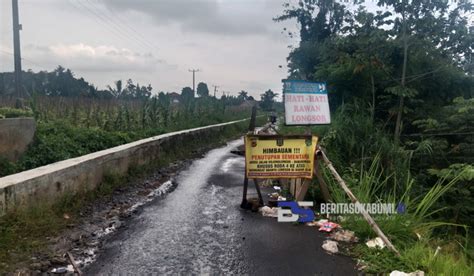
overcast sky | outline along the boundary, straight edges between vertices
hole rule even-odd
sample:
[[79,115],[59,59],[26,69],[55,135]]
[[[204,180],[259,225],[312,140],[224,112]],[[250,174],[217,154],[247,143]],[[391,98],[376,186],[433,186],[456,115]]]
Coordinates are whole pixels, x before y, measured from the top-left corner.
[[[219,85],[219,96],[224,90],[236,95],[238,91],[244,90],[257,97],[268,88],[281,93],[281,81],[286,75],[286,58],[289,51],[288,46],[297,44],[296,38],[291,39],[281,33],[283,28],[296,29],[296,22],[276,23],[271,19],[281,13],[283,0],[117,0],[19,0],[20,22],[23,26],[21,33],[21,44],[24,70],[51,70],[60,65],[71,69],[74,73],[101,88],[119,79],[125,80],[131,78],[143,85],[151,83],[155,93],[161,91],[180,91],[183,86],[192,86],[192,74],[187,70],[191,68],[201,69],[196,75],[196,83],[204,80],[213,89],[211,85]],[[11,0],[1,0],[1,10],[0,71],[13,71],[13,54],[11,7]]]

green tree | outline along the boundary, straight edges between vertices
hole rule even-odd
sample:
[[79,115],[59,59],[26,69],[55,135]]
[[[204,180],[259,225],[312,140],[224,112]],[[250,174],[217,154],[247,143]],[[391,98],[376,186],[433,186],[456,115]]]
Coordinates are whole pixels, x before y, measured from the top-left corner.
[[192,88],[188,87],[184,87],[181,92],[181,100],[186,108],[189,108],[194,99],[194,94]]
[[342,31],[345,18],[350,15],[346,10],[345,6],[339,3],[335,0],[299,0],[298,4],[294,5],[289,2],[285,2],[283,14],[273,18],[278,22],[289,20],[296,20],[299,25],[300,35],[299,33],[300,41],[299,46],[292,50],[288,58],[289,63],[288,66],[291,77],[309,80],[314,80],[314,75],[315,67],[321,63],[321,50],[325,42],[331,35],[336,34]]
[[205,97],[209,96],[209,90],[207,84],[203,82],[199,82],[197,88],[197,95],[200,97]]
[[[472,34],[468,36],[467,22],[461,15],[461,11],[469,13],[472,9],[472,4],[466,3],[460,3],[454,11],[449,11],[449,5],[448,1],[431,1],[409,0],[398,1],[396,0],[380,0],[378,4],[392,8],[395,17],[390,34],[395,37],[395,41],[399,46],[402,59],[400,76],[400,83],[387,89],[388,92],[398,96],[398,106],[396,110],[396,119],[394,137],[395,142],[398,143],[402,129],[402,114],[405,113],[406,98],[413,98],[420,92],[413,85],[409,85],[408,75],[410,71],[414,71],[409,63],[409,59],[414,59],[415,63],[420,63],[419,59],[424,57],[444,59],[446,65],[451,65],[457,60],[465,60],[466,53],[472,53]],[[458,32],[456,37],[457,41],[453,41],[453,35]],[[458,26],[454,27],[453,22],[456,22]]]
[[238,95],[238,99],[242,100],[243,101],[247,100],[249,99],[248,92],[247,92],[243,90],[241,91],[240,91]]
[[185,99],[192,99],[193,97],[193,92],[192,88],[188,87],[184,87],[181,92],[181,97]]
[[261,97],[260,106],[263,110],[268,111],[273,110],[273,106],[275,101],[275,98],[279,95],[270,89],[265,92],[266,93],[261,94]]
[[109,84],[107,87],[109,92],[116,98],[122,97],[121,96],[123,92],[123,89],[122,80],[118,80],[114,82],[115,86],[116,87],[111,87]]
[[[337,5],[328,0],[299,0],[297,5],[286,4],[282,16],[276,17],[277,21],[295,19],[300,27],[300,44],[288,53],[289,79],[327,81],[331,107],[344,115],[335,120],[323,141],[338,141],[331,145],[333,157],[342,168],[367,164],[362,159],[380,152],[384,157],[381,161],[385,171],[396,175],[412,173],[417,176],[421,194],[436,182],[428,171],[449,169],[450,165],[465,166],[472,163],[472,135],[462,136],[459,129],[465,130],[469,123],[471,108],[466,107],[474,95],[474,80],[472,75],[473,29],[469,27],[467,16],[472,9],[471,3],[461,1],[455,4],[439,0],[432,1],[412,0],[381,0],[377,3],[386,7],[373,13],[362,8],[350,12],[342,5]],[[459,189],[459,193],[464,193],[463,202],[469,201],[466,189]],[[404,165],[413,156],[412,171]],[[345,24],[339,25],[329,21],[333,18],[337,21],[342,19]]]

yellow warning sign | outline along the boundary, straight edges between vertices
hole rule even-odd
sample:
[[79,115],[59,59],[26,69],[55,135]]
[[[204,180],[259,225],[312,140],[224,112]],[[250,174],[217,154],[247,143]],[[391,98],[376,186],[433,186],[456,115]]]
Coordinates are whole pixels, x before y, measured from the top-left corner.
[[246,135],[245,140],[246,174],[248,178],[312,178],[313,174],[314,158],[318,137],[309,135],[289,136],[268,136]]

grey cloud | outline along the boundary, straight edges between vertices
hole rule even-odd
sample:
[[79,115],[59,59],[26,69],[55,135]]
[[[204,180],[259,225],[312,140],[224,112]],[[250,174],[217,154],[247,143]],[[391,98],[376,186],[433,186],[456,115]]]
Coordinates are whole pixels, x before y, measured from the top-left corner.
[[[96,73],[101,72],[128,72],[132,71],[139,72],[153,72],[159,69],[165,68],[169,70],[176,70],[177,66],[172,64],[168,64],[165,60],[155,58],[152,54],[148,53],[143,54],[125,49],[115,49],[110,46],[98,46],[96,47],[85,44],[63,45],[49,46],[39,45],[28,43],[24,48],[26,54],[33,60],[38,63],[45,64],[60,64],[66,67],[76,70],[92,72]],[[94,54],[91,55],[80,49],[85,49],[94,49]]]
[[[269,1],[257,3],[257,4],[264,4],[264,9],[259,9],[259,14],[252,8],[256,2],[252,1],[238,2],[229,2],[236,5],[239,10],[235,12],[231,9],[224,11],[224,7],[227,3],[214,0],[196,0],[192,1],[180,0],[163,0],[159,1],[141,0],[130,1],[124,0],[103,0],[102,2],[106,8],[119,12],[134,11],[148,15],[157,25],[178,24],[183,32],[192,31],[221,35],[242,35],[263,34],[271,32],[271,18],[275,15],[272,7],[282,5],[277,1]],[[276,3],[277,5],[268,3]]]

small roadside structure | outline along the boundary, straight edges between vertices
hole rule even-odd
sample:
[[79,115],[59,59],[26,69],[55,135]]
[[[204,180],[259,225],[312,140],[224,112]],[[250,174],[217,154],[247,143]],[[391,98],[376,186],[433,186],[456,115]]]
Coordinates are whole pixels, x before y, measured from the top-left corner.
[[22,114],[25,112],[14,112],[16,109],[4,108],[0,108],[0,111],[6,111],[4,112],[0,112],[0,133],[0,158],[4,158],[15,163],[26,150],[28,146],[33,140],[36,129],[36,123],[34,117],[21,117],[14,114]]

